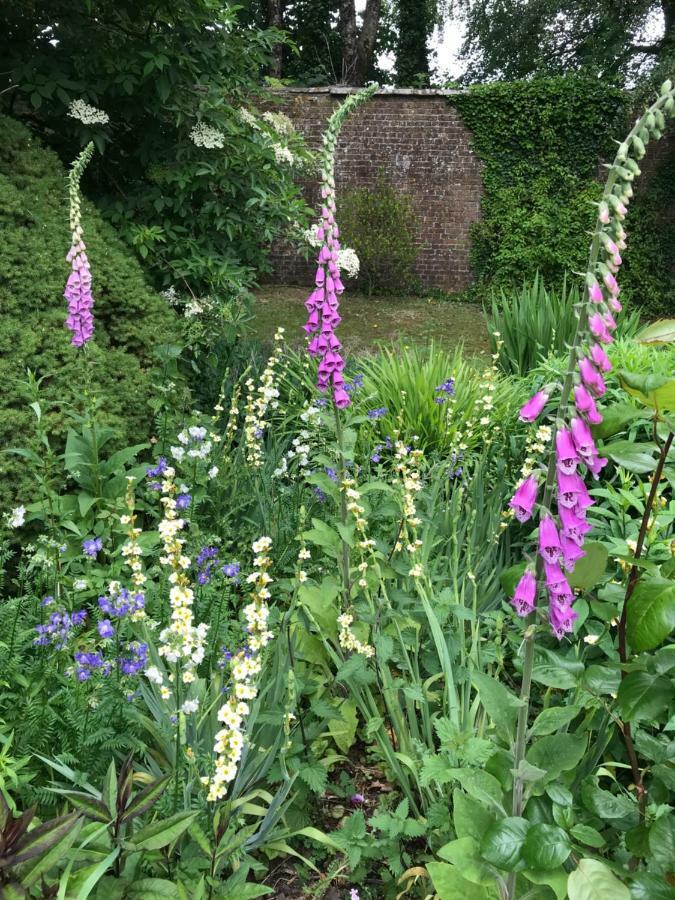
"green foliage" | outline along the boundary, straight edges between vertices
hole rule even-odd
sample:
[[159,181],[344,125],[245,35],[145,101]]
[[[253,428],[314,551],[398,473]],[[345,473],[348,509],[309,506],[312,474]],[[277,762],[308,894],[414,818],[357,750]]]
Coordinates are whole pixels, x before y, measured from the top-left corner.
[[416,220],[410,197],[398,192],[387,181],[384,173],[380,173],[374,186],[348,192],[340,201],[340,220],[343,244],[355,248],[360,262],[358,285],[370,294],[413,293],[418,283],[414,271],[418,250],[416,239]]
[[482,217],[473,230],[472,262],[479,286],[490,283],[497,287],[513,287],[540,274],[545,284],[560,284],[566,272],[581,270],[588,250],[588,233],[595,217],[591,203],[599,199],[600,191],[596,181],[599,161],[610,154],[612,133],[622,130],[627,113],[627,98],[621,91],[594,80],[572,76],[476,86],[451,100],[472,132],[474,150],[484,164]]
[[[85,188],[121,234],[151,266],[159,284],[187,284],[197,296],[215,291],[235,293],[265,261],[265,248],[290,222],[303,219],[306,208],[293,181],[293,171],[308,158],[294,132],[283,135],[257,115],[253,122],[242,120],[241,111],[268,97],[261,89],[259,76],[280,33],[240,25],[237,5],[206,0],[140,0],[107,0],[96,4],[95,17],[87,0],[65,5],[55,0],[38,6],[21,4],[8,9],[0,45],[10,89],[2,98],[19,114],[29,110],[31,124],[69,161],[79,146],[93,139],[100,152],[88,173]],[[70,102],[81,98],[106,112],[110,124],[85,125],[67,114]],[[199,124],[217,130],[219,146],[196,146],[189,134]],[[278,163],[277,152],[287,155]]]
[[[64,432],[68,407],[81,410],[85,391],[99,402],[101,421],[112,428],[117,447],[147,439],[152,418],[148,403],[155,347],[174,333],[175,320],[163,299],[148,288],[137,262],[88,202],[83,205],[84,234],[92,267],[96,333],[85,353],[75,351],[69,344],[70,335],[64,326],[67,305],[62,295],[69,270],[64,258],[70,244],[65,174],[54,153],[44,149],[20,123],[2,116],[3,139],[0,148],[0,219],[4,236],[0,256],[4,277],[0,290],[0,374],[4,387],[1,404],[0,443],[4,449],[24,443],[33,429],[34,413],[27,406],[24,386],[26,365],[42,378],[49,426],[57,434]],[[34,496],[34,489],[17,457],[3,456],[0,461],[2,474],[0,494],[4,506]]]

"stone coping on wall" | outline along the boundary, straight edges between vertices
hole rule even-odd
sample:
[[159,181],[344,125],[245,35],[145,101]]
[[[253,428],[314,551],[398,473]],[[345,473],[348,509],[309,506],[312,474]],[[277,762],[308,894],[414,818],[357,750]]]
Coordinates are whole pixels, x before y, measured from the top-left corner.
[[[379,98],[390,96],[427,97],[444,97],[465,94],[465,89],[443,89],[437,88],[421,89],[384,86],[377,90],[376,95]],[[362,88],[343,85],[333,85],[329,86],[310,87],[294,86],[279,86],[272,89],[273,93],[288,94],[288,93],[346,95],[358,92]]]

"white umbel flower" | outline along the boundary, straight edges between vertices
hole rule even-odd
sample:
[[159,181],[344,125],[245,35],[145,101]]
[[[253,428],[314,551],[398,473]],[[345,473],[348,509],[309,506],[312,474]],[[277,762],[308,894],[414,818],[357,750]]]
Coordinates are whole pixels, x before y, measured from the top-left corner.
[[68,109],[68,116],[76,119],[86,125],[104,125],[109,123],[109,117],[107,113],[87,103],[82,98],[71,102]]
[[203,123],[199,123],[192,128],[190,133],[190,137],[195,146],[207,149],[222,149],[224,146],[225,135],[219,130]]

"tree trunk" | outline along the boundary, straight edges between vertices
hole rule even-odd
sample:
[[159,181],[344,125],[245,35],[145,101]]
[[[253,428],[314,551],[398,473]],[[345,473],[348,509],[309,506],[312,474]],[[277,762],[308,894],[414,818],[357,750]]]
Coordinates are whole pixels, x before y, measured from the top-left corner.
[[[283,30],[285,0],[268,0],[268,27],[273,27],[279,30]],[[272,49],[272,59],[269,69],[269,76],[280,79],[282,77],[283,65],[283,43],[276,43]]]
[[367,0],[366,8],[363,17],[363,24],[359,32],[357,28],[355,0],[340,0],[339,28],[342,45],[342,83],[363,87],[373,62],[373,58],[380,18],[381,0]]

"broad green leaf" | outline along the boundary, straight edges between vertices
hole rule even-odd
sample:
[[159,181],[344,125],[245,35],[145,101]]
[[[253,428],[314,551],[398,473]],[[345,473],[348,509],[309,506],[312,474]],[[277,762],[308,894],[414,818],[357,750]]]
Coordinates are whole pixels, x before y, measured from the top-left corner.
[[628,424],[637,419],[645,418],[649,415],[649,411],[624,403],[617,403],[603,409],[603,421],[599,424],[592,427],[592,433],[596,439],[601,439],[604,441],[625,429]]
[[475,672],[471,674],[471,679],[478,692],[481,703],[489,716],[497,726],[510,730],[515,722],[522,701],[499,681],[484,673]]
[[348,753],[354,742],[356,733],[358,718],[354,701],[350,699],[346,699],[340,705],[339,709],[342,719],[329,721],[328,728],[331,735],[338,747],[344,754]]
[[57,791],[67,797],[72,804],[89,819],[104,823],[109,823],[113,819],[104,803],[87,793],[68,790]]
[[554,733],[564,726],[570,723],[580,712],[580,707],[575,705],[553,707],[543,710],[536,718],[530,730],[530,736],[548,735]]
[[604,838],[595,828],[582,824],[578,824],[570,827],[570,834],[580,843],[595,848],[600,848],[605,846],[606,842]]
[[494,884],[494,878],[490,869],[481,858],[478,842],[470,837],[463,837],[449,842],[437,851],[437,855],[442,859],[453,864],[461,872],[463,877],[474,884],[483,885]]
[[156,878],[144,878],[133,882],[126,891],[125,898],[138,898],[138,900],[179,900],[179,894],[177,885],[173,882],[166,879]]
[[662,876],[641,873],[631,881],[630,890],[631,900],[673,900],[673,890],[664,877]]
[[455,768],[454,773],[454,778],[468,794],[476,800],[501,814],[506,815],[502,804],[503,798],[503,790],[499,781],[491,774],[483,770],[466,768]]
[[567,875],[564,871],[554,872],[539,872],[528,870],[522,871],[522,876],[534,884],[548,886],[556,896],[556,900],[566,900],[567,896]]
[[480,842],[484,834],[494,821],[494,814],[483,806],[479,801],[458,788],[453,791],[453,821],[455,832],[458,837],[471,837]]
[[521,562],[503,571],[500,575],[500,582],[506,596],[510,598],[513,596],[516,586],[527,566],[526,562]]
[[75,812],[52,819],[27,832],[15,845],[11,854],[4,858],[5,865],[16,865],[39,856],[53,847],[67,835],[75,825],[80,815]]
[[638,474],[646,474],[651,472],[656,468],[657,462],[653,455],[658,448],[655,443],[638,443],[627,440],[611,442],[603,448],[603,452],[618,465],[631,472]]
[[544,736],[532,744],[526,755],[527,761],[531,764],[547,772],[546,780],[551,781],[563,772],[575,769],[583,757],[586,747],[586,738],[582,735],[563,733],[561,734]]
[[187,812],[180,812],[166,819],[162,819],[152,822],[133,834],[130,843],[133,850],[158,850],[173,842],[187,829],[198,814]]
[[637,820],[637,807],[635,801],[622,794],[615,795],[608,791],[600,788],[592,782],[587,782],[582,786],[581,797],[584,806],[601,820],[612,819],[619,819],[627,821]]
[[634,338],[636,342],[644,344],[666,344],[675,342],[675,319],[660,319],[642,328]]
[[328,636],[336,635],[338,610],[335,602],[338,592],[337,583],[332,579],[324,579],[320,586],[308,584],[301,584],[298,591],[298,598],[300,603],[306,606],[324,633]]
[[586,590],[593,588],[602,578],[605,573],[608,557],[608,550],[603,544],[596,542],[589,542],[584,545],[586,556],[577,561],[573,572],[568,575],[568,580],[571,587]]
[[439,896],[440,900],[489,900],[497,896],[495,892],[484,886],[474,884],[463,877],[455,866],[446,863],[436,862],[429,862],[426,867],[433,884],[435,890]]
[[636,652],[655,649],[664,641],[675,627],[675,582],[664,580],[639,581],[628,603],[626,626],[626,635],[631,648]]
[[658,871],[665,873],[675,870],[675,816],[671,813],[667,813],[658,817],[649,830],[649,848],[653,858],[653,862]]
[[559,868],[569,856],[571,849],[569,838],[565,831],[557,826],[543,823],[538,823],[531,826],[527,833],[522,848],[522,857],[528,867],[537,870],[553,870]]
[[520,860],[520,855],[530,824],[526,819],[519,817],[509,817],[494,823],[486,832],[481,843],[481,854],[486,861],[499,869],[510,871],[514,869]]
[[654,676],[646,672],[635,671],[628,674],[621,682],[617,696],[617,709],[621,717],[625,720],[635,724],[641,721],[651,721],[658,718],[668,707],[673,698],[673,687],[671,681],[663,676]]
[[618,880],[605,863],[598,860],[584,858],[579,861],[576,869],[569,874],[567,886],[569,900],[631,900],[630,890]]
[[639,374],[627,372],[623,370],[618,373],[622,387],[629,393],[637,398],[642,402],[650,407],[665,411],[675,410],[675,378],[650,374]]
[[173,776],[166,775],[148,785],[134,797],[126,807],[121,818],[121,823],[127,823],[134,818],[147,812],[159,799]]

